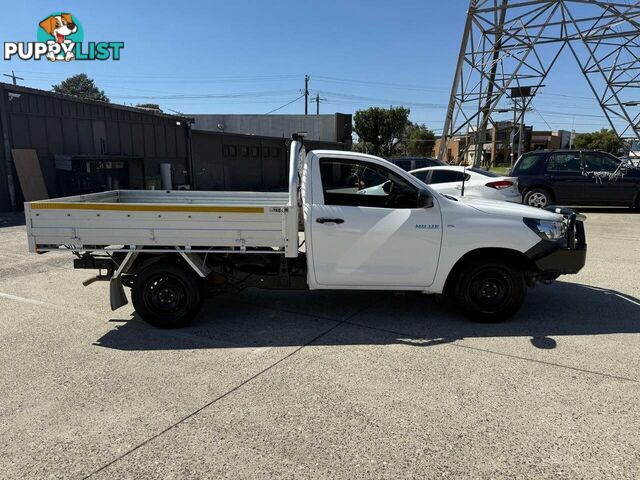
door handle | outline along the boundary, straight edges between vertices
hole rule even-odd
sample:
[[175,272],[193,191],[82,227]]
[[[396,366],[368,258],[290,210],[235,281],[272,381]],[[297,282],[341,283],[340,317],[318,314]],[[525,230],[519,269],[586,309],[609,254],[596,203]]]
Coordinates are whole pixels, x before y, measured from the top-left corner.
[[315,222],[323,224],[326,223],[331,223],[340,224],[344,223],[344,220],[340,218],[328,218],[320,217],[322,218],[317,218]]

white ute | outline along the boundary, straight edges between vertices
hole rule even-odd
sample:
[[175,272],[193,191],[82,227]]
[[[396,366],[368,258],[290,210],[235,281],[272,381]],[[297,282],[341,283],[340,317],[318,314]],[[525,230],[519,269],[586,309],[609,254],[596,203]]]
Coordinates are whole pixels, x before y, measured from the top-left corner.
[[[471,318],[478,321],[500,321],[514,314],[523,303],[527,285],[552,281],[561,274],[576,273],[585,265],[586,247],[582,215],[567,209],[542,210],[510,203],[478,200],[462,202],[434,191],[407,172],[378,157],[354,152],[319,150],[306,154],[298,138],[291,142],[289,192],[113,191],[25,203],[29,250],[38,253],[65,248],[75,253],[74,268],[95,269],[100,273],[91,280],[109,280],[113,310],[127,303],[123,285],[131,288],[132,302],[138,314],[149,323],[166,329],[186,325],[199,310],[205,297],[219,292],[254,287],[277,289],[338,289],[418,291],[428,294],[445,294]],[[381,181],[390,181],[390,188],[369,195],[357,192]]]

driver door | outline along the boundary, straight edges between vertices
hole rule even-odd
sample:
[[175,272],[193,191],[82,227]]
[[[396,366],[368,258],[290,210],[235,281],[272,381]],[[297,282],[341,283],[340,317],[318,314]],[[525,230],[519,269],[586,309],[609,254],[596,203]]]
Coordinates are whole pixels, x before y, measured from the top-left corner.
[[349,287],[353,288],[382,287],[426,287],[434,281],[440,249],[442,232],[440,209],[435,198],[430,208],[417,207],[419,188],[381,163],[345,156],[344,158],[334,157],[316,158],[312,165],[314,178],[312,200],[308,213],[308,225],[311,231],[311,259],[317,285],[321,288]]

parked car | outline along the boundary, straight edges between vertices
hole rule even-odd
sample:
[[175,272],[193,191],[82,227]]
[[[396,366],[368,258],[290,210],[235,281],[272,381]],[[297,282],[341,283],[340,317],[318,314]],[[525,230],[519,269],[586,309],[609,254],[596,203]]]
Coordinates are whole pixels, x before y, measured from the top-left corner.
[[523,203],[531,206],[543,208],[550,204],[575,205],[596,205],[640,207],[640,168],[607,153],[598,151],[558,150],[546,150],[526,153],[520,157],[514,166],[511,175],[518,179],[518,187],[523,196]]
[[517,186],[517,179],[501,175],[475,167],[465,168],[461,166],[438,166],[414,170],[409,172],[416,177],[440,193],[459,197],[462,193],[462,181],[465,177],[464,188],[464,197],[477,197],[521,203],[522,197]]
[[[472,197],[521,203],[522,197],[517,187],[517,179],[510,177],[506,177],[474,167],[466,168],[459,166],[437,166],[413,170],[408,172],[440,193],[457,197],[462,196],[462,181],[465,177],[464,188],[464,195],[467,199]],[[383,182],[358,191],[359,194],[373,194],[382,195],[390,187],[390,182]]]
[[417,169],[426,167],[439,166],[445,166],[449,164],[441,160],[435,158],[427,157],[392,157],[387,159],[387,160],[401,168],[406,171],[409,171]]

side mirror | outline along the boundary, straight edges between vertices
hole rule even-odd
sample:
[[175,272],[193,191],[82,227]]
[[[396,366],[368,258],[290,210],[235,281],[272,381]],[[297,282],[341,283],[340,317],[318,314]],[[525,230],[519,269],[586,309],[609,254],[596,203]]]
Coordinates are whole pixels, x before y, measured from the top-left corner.
[[390,179],[382,184],[382,188],[384,192],[384,193],[389,194],[391,190],[392,185]]
[[434,205],[433,198],[427,191],[423,190],[418,191],[417,206],[419,208],[432,208]]

